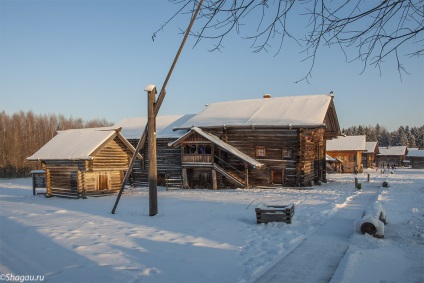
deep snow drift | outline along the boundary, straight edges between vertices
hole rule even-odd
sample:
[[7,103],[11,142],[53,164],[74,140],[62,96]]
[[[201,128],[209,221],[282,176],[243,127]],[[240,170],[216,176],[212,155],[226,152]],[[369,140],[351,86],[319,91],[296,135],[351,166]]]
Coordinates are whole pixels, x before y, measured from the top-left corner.
[[[15,281],[21,276],[44,276],[44,282],[253,282],[310,236],[350,202],[369,188],[378,188],[378,199],[387,214],[387,223],[382,240],[355,232],[352,222],[352,236],[347,240],[350,245],[332,277],[332,282],[424,282],[424,170],[396,169],[393,174],[370,171],[372,181],[367,183],[367,174],[361,174],[357,176],[362,184],[362,190],[355,190],[353,174],[328,174],[329,183],[302,190],[286,188],[267,190],[252,189],[246,190],[171,190],[159,189],[159,214],[153,217],[148,216],[148,188],[129,189],[123,196],[114,216],[110,213],[117,196],[75,200],[58,198],[45,198],[41,195],[32,196],[31,179],[0,180],[0,279],[5,280],[14,276]],[[295,204],[295,213],[292,224],[280,223],[256,224],[255,208],[259,203],[274,204]],[[388,181],[391,187],[385,188],[381,187],[382,181]]]

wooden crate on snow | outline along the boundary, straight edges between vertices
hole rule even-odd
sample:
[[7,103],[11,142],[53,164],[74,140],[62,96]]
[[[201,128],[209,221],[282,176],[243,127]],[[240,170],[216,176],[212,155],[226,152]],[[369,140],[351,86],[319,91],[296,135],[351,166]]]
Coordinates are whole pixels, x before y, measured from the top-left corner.
[[292,204],[280,206],[278,205],[270,205],[270,206],[262,204],[255,208],[256,214],[257,223],[280,222],[284,222],[290,224],[292,218],[294,214],[294,205],[292,202]]

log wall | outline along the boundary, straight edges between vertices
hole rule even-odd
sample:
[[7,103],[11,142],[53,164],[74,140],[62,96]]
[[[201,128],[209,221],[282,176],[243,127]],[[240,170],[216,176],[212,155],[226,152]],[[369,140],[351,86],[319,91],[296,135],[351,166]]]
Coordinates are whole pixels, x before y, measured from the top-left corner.
[[[284,185],[295,186],[297,181],[296,177],[297,163],[297,157],[300,153],[299,148],[298,131],[295,129],[269,129],[233,128],[220,130],[214,129],[207,130],[251,157],[266,165],[267,168],[260,170],[250,170],[249,183],[252,185],[271,185],[276,183],[272,180],[275,175],[273,172],[280,171],[282,175]],[[244,163],[234,155],[222,153],[224,159],[239,170],[244,172]],[[256,146],[265,146],[266,157],[256,157]],[[291,150],[291,158],[282,158],[283,150]]]
[[117,136],[99,149],[94,155],[91,160],[48,160],[43,162],[43,166],[46,173],[46,188],[48,196],[59,196],[79,198],[89,195],[94,195],[110,193],[119,191],[124,175],[125,170],[127,170],[132,153],[122,142]]
[[[157,165],[158,185],[165,186],[165,175],[182,175],[181,160],[181,152],[180,148],[169,147],[167,144],[176,140],[172,138],[161,139],[163,138],[158,138],[156,142],[157,150]],[[144,161],[137,161],[134,165],[130,180],[130,185],[132,186],[139,187],[148,186],[148,145],[147,140],[144,147],[139,153],[144,157]],[[137,146],[138,140],[134,139],[128,141],[135,147]]]

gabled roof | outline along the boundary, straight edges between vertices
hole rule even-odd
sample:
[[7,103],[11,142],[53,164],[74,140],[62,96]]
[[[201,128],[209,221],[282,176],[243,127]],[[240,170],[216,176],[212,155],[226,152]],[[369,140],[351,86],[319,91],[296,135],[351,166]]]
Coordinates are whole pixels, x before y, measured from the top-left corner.
[[366,149],[367,150],[363,153],[374,153],[378,154],[379,153],[379,149],[377,145],[377,142],[367,142],[365,143]]
[[390,146],[388,147],[379,147],[380,154],[378,155],[389,156],[404,156],[406,153],[407,146]]
[[[185,134],[188,130],[173,131],[173,128],[178,127],[189,119],[195,115],[193,114],[187,114],[183,115],[156,116],[156,138],[178,138]],[[121,134],[127,139],[140,139],[141,136],[147,123],[147,117],[135,117],[133,118],[127,118],[115,124],[113,127],[122,127]]]
[[412,149],[408,149],[408,151],[407,156],[410,157],[424,157],[424,150]]
[[[331,107],[333,95],[310,95],[307,96],[276,97],[215,103],[207,105],[205,109],[175,129],[196,127],[239,126],[264,126],[295,127],[326,127],[324,122],[329,109],[334,112],[332,118],[337,119],[334,107]],[[339,131],[337,120],[336,130]]]
[[183,136],[173,142],[168,144],[170,146],[178,147],[184,140],[193,134],[196,133],[218,146],[224,150],[234,155],[248,163],[257,168],[261,168],[265,165],[259,162],[247,155],[242,152],[236,148],[225,142],[221,140],[217,137],[197,127],[193,127],[192,129]]
[[[101,128],[96,128],[74,129],[62,131],[58,131],[58,134],[31,156],[26,159],[29,160],[88,160],[92,159],[92,155],[106,143],[117,136],[133,153],[135,149],[120,133],[121,128],[115,129],[108,127],[103,127]],[[137,155],[141,159],[141,155]]]
[[366,149],[365,144],[366,136],[362,135],[360,136],[348,136],[344,137],[342,136],[335,139],[329,140],[326,141],[326,150],[329,151],[348,151],[355,150],[359,151],[360,150],[364,151]]

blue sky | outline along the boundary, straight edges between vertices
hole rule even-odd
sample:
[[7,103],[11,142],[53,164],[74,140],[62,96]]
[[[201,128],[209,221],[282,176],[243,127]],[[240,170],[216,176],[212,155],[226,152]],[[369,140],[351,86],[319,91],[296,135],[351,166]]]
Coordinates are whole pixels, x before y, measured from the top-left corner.
[[[187,27],[189,20],[188,15],[178,17],[152,40],[152,34],[175,12],[176,6],[164,0],[55,0],[0,0],[0,109],[9,114],[22,110],[42,114],[54,113],[86,119],[104,118],[111,122],[117,122],[125,118],[146,115],[147,105],[146,85],[155,84],[160,90],[183,37],[179,30]],[[341,127],[345,128],[355,125],[374,125],[378,123],[392,131],[402,125],[419,126],[424,125],[424,58],[400,57],[411,76],[404,74],[401,81],[393,59],[388,59],[383,66],[382,74],[371,65],[362,75],[363,64],[359,62],[347,63],[343,54],[338,48],[321,48],[310,81],[295,83],[308,72],[309,64],[302,61],[304,55],[296,44],[289,42],[277,56],[274,49],[267,53],[253,53],[249,41],[242,39],[234,33],[224,40],[222,52],[208,52],[214,46],[212,41],[203,41],[193,49],[194,39],[189,38],[167,87],[167,95],[158,115],[194,113],[201,111],[205,104],[224,101],[259,98],[266,93],[276,96],[319,94],[334,92],[336,109]],[[307,23],[298,22],[294,25],[300,28]]]

